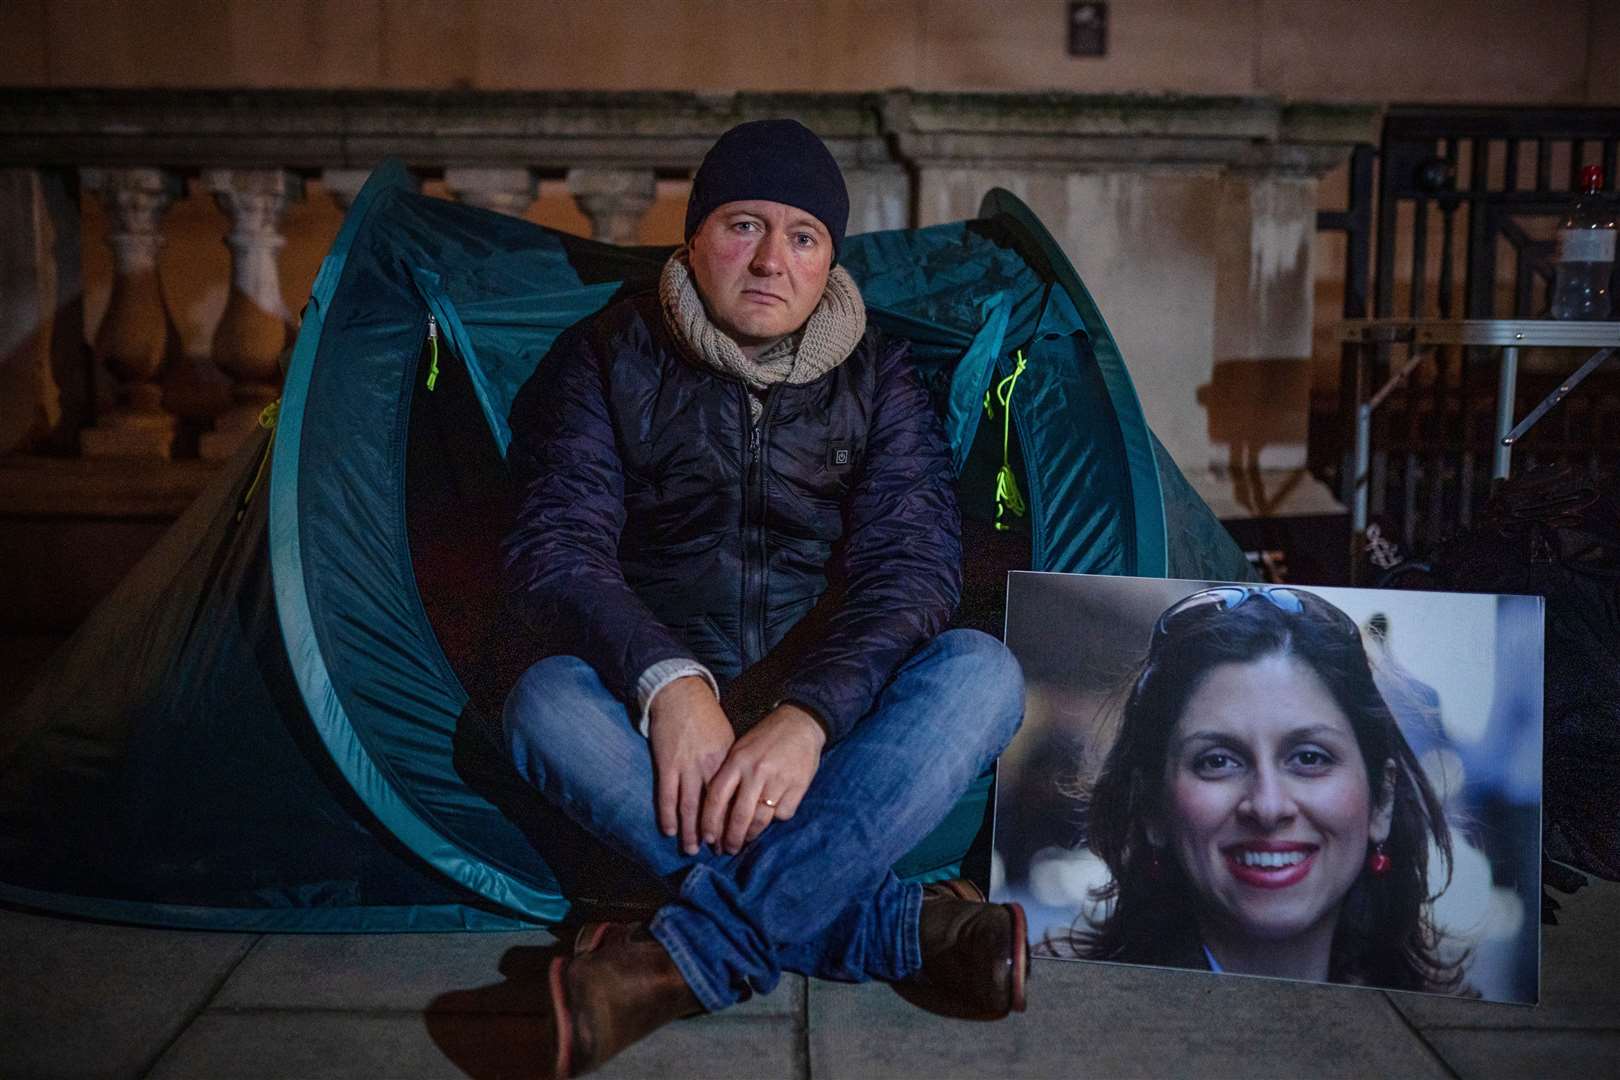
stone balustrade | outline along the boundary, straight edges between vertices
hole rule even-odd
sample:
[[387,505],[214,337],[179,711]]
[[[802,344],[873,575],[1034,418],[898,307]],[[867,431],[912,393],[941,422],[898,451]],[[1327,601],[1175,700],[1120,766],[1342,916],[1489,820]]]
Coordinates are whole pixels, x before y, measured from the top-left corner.
[[178,177],[158,168],[138,167],[113,169],[86,168],[81,178],[84,186],[102,200],[111,224],[106,238],[114,256],[114,281],[106,315],[94,339],[94,357],[117,381],[115,404],[102,415],[101,423],[81,435],[82,450],[93,457],[148,453],[167,458],[177,428],[175,415],[163,408],[160,378],[173,357],[176,336],[163,299],[158,270],[158,254],[163,244],[162,217],[179,193]]
[[[1225,469],[1302,470],[1309,369],[1316,180],[1374,134],[1374,107],[1286,103],[1271,99],[981,93],[786,94],[0,90],[0,279],[0,452],[36,450],[104,457],[226,456],[277,392],[278,358],[295,330],[300,297],[284,297],[278,269],[285,217],[312,182],[345,209],[376,162],[395,155],[449,197],[504,214],[526,215],[546,184],[569,195],[597,239],[631,244],[665,181],[687,178],[717,134],[745,119],[792,114],[819,131],[845,169],[852,195],[851,232],[921,225],[971,216],[988,187],[1004,186],[1028,202],[1067,251],[1119,337],[1150,420],[1190,478],[1220,510]],[[230,284],[207,357],[183,354],[159,275],[165,212],[189,184],[210,194],[227,219]],[[88,341],[82,325],[78,190],[103,206],[114,277],[106,313]],[[1283,400],[1234,407],[1222,402],[1223,366],[1267,365],[1266,382]]]

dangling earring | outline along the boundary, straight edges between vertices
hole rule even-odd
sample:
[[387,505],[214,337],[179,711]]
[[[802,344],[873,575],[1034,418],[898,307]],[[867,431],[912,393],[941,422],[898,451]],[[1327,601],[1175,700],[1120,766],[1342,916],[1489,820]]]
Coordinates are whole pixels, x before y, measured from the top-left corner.
[[1367,868],[1370,874],[1375,877],[1385,877],[1391,869],[1393,864],[1391,857],[1385,852],[1383,842],[1378,842],[1369,853],[1367,860]]

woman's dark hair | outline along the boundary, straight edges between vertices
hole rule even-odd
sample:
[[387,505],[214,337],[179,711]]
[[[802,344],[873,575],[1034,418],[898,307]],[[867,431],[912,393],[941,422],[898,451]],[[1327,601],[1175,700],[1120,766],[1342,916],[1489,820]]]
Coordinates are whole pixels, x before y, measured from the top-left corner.
[[[1228,587],[1196,594],[1169,608],[1156,624],[1150,649],[1123,707],[1119,732],[1086,799],[1087,846],[1109,866],[1113,880],[1093,893],[1096,899],[1113,902],[1109,914],[1097,928],[1075,928],[1069,943],[1084,958],[1184,965],[1200,946],[1189,884],[1175,858],[1157,858],[1147,839],[1146,822],[1162,819],[1168,739],[1187,703],[1210,670],[1225,663],[1247,663],[1280,653],[1309,665],[1351,723],[1376,802],[1387,762],[1395,761],[1393,816],[1384,849],[1393,864],[1387,875],[1374,876],[1364,868],[1343,904],[1330,955],[1329,980],[1398,989],[1452,991],[1461,986],[1461,956],[1448,963],[1441,955],[1441,935],[1428,916],[1427,905],[1450,881],[1453,845],[1442,807],[1376,685],[1356,625],[1339,609],[1311,593],[1286,588]],[[1428,870],[1431,838],[1446,872],[1439,889],[1430,892]]]

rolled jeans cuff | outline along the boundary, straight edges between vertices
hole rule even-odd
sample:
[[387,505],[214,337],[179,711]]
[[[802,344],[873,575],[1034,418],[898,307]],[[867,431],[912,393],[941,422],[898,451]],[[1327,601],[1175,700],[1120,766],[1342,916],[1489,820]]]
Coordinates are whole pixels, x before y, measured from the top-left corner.
[[[678,925],[681,921],[681,909],[674,905],[667,905],[656,913],[648,925],[648,932],[663,946],[686,983],[705,1010],[711,1013],[720,1012],[740,1000],[741,994],[729,986],[716,982],[702,952],[694,946],[685,931],[691,928]],[[693,868],[693,872],[702,873],[708,868],[700,865]]]
[[900,926],[901,939],[899,953],[903,967],[895,979],[904,979],[921,973],[923,966],[920,938],[920,921],[923,891],[919,884],[907,883]]

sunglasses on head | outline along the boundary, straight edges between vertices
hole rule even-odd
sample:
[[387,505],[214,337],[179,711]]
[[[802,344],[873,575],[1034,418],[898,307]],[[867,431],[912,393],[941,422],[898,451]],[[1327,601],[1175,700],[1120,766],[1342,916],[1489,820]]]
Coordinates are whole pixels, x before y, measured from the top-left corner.
[[1308,593],[1282,586],[1253,586],[1232,585],[1214,587],[1193,593],[1167,608],[1159,617],[1155,625],[1152,642],[1154,646],[1175,630],[1176,624],[1195,612],[1228,612],[1256,599],[1291,615],[1302,615],[1306,613],[1307,598],[1314,600],[1334,613],[1345,629],[1352,633],[1358,632],[1346,614]]

